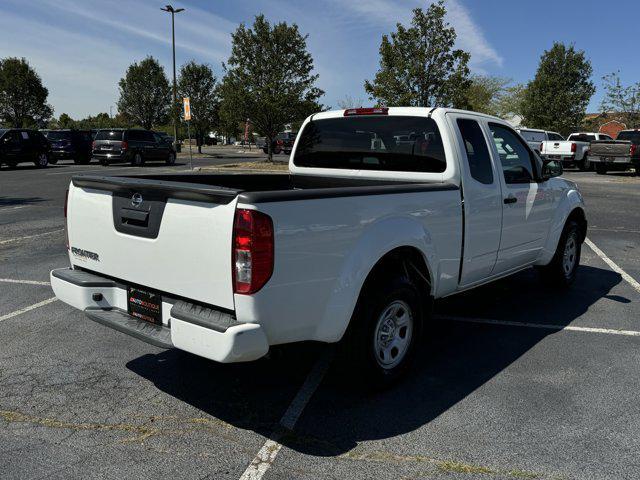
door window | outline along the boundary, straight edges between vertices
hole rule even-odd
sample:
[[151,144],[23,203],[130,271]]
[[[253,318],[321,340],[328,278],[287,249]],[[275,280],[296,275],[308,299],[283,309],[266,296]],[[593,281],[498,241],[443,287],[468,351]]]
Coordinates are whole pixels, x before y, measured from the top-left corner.
[[493,183],[493,173],[490,156],[486,141],[480,126],[477,121],[469,119],[461,119],[457,119],[457,125],[463,140],[468,164],[471,176],[479,182],[488,185]]
[[493,123],[489,124],[500,159],[506,184],[513,184],[528,183],[534,180],[533,159],[533,155],[527,145],[522,141],[520,136],[507,127]]

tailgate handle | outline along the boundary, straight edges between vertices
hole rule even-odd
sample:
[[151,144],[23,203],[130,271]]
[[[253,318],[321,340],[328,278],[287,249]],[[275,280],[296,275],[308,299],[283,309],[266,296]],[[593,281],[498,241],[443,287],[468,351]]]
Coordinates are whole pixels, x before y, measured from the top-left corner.
[[149,212],[137,210],[122,208],[121,211],[121,222],[124,224],[141,227],[148,227]]

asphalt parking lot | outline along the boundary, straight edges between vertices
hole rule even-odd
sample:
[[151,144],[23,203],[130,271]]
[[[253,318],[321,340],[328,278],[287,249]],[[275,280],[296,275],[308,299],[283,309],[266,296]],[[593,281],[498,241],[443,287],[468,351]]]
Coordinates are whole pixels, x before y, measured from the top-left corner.
[[[177,351],[163,351],[87,320],[82,314],[53,299],[47,272],[68,264],[64,243],[63,194],[73,173],[106,171],[98,165],[78,166],[64,162],[43,171],[28,166],[0,171],[0,474],[6,478],[231,478],[453,478],[628,479],[640,477],[640,254],[640,178],[628,173],[602,175],[567,171],[565,176],[579,183],[588,206],[589,244],[583,246],[579,278],[571,292],[560,292],[544,285],[533,270],[437,303],[435,312],[444,321],[437,338],[424,343],[417,368],[400,384],[387,392],[366,395],[345,386],[338,368],[325,369],[329,352],[320,346],[294,348],[280,356],[248,364],[221,365]],[[186,170],[183,158],[174,168],[161,165],[135,170],[160,172]],[[198,166],[225,162],[224,158],[197,158]],[[132,167],[112,166],[108,173],[131,173]]]

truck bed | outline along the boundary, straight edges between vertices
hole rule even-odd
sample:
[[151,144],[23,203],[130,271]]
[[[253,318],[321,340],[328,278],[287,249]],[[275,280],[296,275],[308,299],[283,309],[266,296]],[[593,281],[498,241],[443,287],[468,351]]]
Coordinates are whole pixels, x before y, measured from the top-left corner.
[[218,175],[198,174],[187,174],[177,175],[120,176],[82,175],[72,177],[73,186],[116,192],[123,194],[150,191],[168,198],[223,204],[229,204],[236,196],[241,203],[254,203],[361,195],[387,194],[425,191],[456,190],[457,186],[450,183],[432,183],[390,180],[377,180],[354,178],[281,174],[222,174]]

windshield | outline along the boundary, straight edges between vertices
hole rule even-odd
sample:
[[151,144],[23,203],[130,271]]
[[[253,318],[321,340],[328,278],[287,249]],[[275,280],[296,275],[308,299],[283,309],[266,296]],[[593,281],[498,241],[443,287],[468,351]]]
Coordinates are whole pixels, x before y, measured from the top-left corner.
[[446,169],[446,162],[443,144],[438,127],[432,119],[423,117],[383,116],[354,116],[311,121],[305,127],[300,137],[294,159],[294,165],[304,167],[390,171],[441,173]]
[[0,129],[0,137],[4,135],[8,130],[9,129]]
[[524,139],[528,142],[541,142],[546,140],[546,137],[544,132],[533,131],[529,130],[520,130],[520,132],[519,132]]
[[49,131],[45,133],[45,135],[50,141],[67,140],[71,139],[71,132],[55,131]]
[[96,133],[95,140],[110,140],[121,141],[123,137],[123,130],[101,130]]
[[617,139],[618,140],[625,140],[630,141],[634,144],[636,145],[640,144],[640,131],[623,131],[618,134]]

